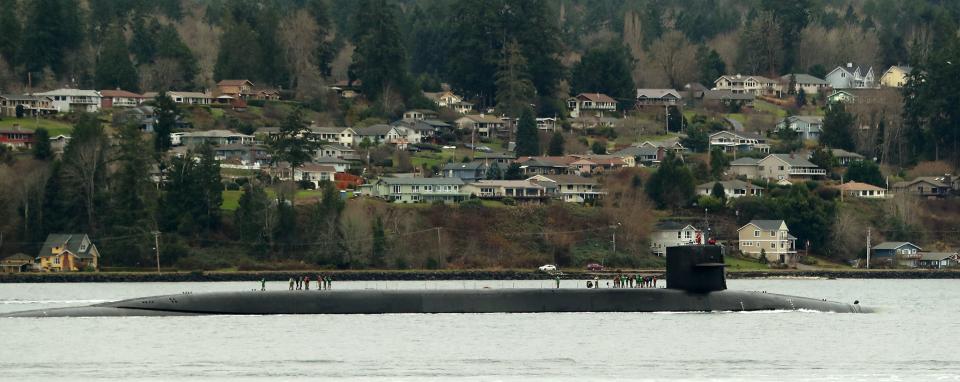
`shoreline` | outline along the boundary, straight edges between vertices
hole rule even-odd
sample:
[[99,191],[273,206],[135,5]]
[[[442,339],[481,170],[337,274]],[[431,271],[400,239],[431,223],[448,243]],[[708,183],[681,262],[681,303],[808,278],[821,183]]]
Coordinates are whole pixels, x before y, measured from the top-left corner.
[[[269,281],[284,281],[296,276],[310,276],[312,280],[318,274],[328,275],[338,281],[431,281],[454,280],[543,280],[554,279],[553,275],[537,271],[520,270],[336,270],[308,270],[304,271],[215,271],[153,272],[83,272],[61,273],[0,273],[0,283],[129,282],[213,282],[236,281],[259,281],[262,277]],[[960,270],[905,270],[886,269],[882,270],[748,270],[727,272],[727,279],[775,279],[779,278],[804,279],[960,279]],[[610,278],[614,272],[596,272],[575,271],[563,273],[562,278],[567,279]],[[642,269],[638,270],[625,270],[624,273],[663,276],[664,269]]]

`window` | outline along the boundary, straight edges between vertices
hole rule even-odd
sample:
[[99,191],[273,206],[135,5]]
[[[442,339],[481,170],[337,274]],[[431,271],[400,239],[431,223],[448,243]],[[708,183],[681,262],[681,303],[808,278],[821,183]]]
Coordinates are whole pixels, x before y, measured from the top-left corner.
[[60,258],[61,257],[58,256],[54,257],[54,264],[60,264]]
[[774,231],[770,231],[770,237],[776,237],[776,232]]
[[760,232],[759,230],[755,230],[754,233],[754,237],[760,237]]
[[399,194],[401,191],[401,186],[399,185],[395,185],[393,186],[392,187],[392,193]]
[[685,231],[685,238],[689,239],[692,238],[692,233],[689,231]]
[[418,185],[413,185],[412,187],[411,185],[412,191],[413,192],[419,192],[420,190],[420,186]]
[[776,243],[771,243],[770,246],[770,248],[776,248]]
[[433,186],[431,185],[425,185],[424,187],[424,191],[427,192],[432,192],[433,190]]

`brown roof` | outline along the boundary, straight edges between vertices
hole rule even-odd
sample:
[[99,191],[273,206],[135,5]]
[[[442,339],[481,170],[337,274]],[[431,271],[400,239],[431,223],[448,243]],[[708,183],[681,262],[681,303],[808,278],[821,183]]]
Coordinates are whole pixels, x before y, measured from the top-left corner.
[[595,102],[605,102],[616,103],[616,100],[602,93],[581,93],[577,95],[577,98],[584,98],[590,101]]
[[872,191],[884,190],[884,189],[873,185],[854,181],[850,181],[841,185],[836,186],[836,188],[842,191],[867,191],[874,190]]
[[253,84],[251,81],[243,79],[239,79],[237,80],[222,80],[216,84],[218,85],[216,86],[241,86],[248,83],[252,86]]
[[302,171],[311,172],[328,172],[335,173],[336,169],[332,166],[326,165],[321,165],[314,163],[305,163],[298,168],[298,169]]
[[102,97],[117,97],[138,98],[144,98],[143,95],[123,90],[117,89],[115,90],[101,90],[100,92]]

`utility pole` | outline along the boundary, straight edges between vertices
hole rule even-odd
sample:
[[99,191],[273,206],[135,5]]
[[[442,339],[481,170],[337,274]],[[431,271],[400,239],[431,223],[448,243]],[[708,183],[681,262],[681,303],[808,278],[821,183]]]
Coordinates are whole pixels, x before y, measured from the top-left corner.
[[870,267],[870,262],[871,240],[871,228],[868,227],[867,231],[866,252],[866,268],[869,269]]
[[157,272],[158,274],[161,273],[160,266],[160,255],[159,240],[160,232],[158,231],[152,231],[153,236],[154,234],[155,242],[155,248]]
[[442,256],[441,235],[441,227],[435,227],[437,236],[437,246],[438,262],[437,266],[439,267],[442,262]]

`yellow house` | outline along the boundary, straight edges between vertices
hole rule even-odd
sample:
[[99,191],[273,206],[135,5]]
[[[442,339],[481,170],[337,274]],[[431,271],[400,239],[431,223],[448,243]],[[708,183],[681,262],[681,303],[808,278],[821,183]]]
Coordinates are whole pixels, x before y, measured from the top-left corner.
[[752,220],[738,230],[739,248],[742,253],[758,259],[761,253],[765,255],[768,261],[774,262],[791,263],[795,260],[796,252],[795,247],[796,237],[789,234],[789,229],[783,220]]
[[65,272],[87,270],[98,270],[99,251],[86,234],[49,234],[38,256],[38,266],[41,271],[54,272]]
[[881,76],[880,81],[881,86],[886,87],[895,87],[899,88],[904,86],[907,82],[907,78],[913,69],[908,66],[901,66],[893,65]]

